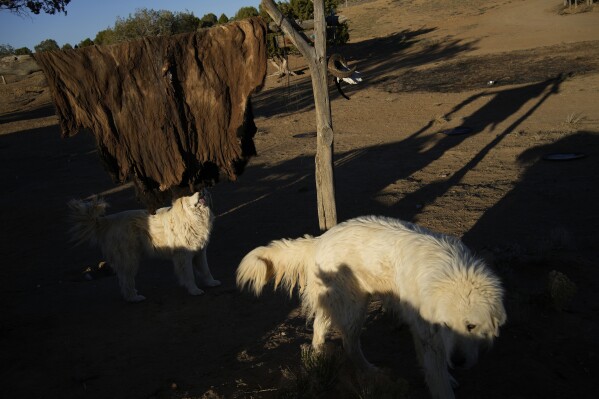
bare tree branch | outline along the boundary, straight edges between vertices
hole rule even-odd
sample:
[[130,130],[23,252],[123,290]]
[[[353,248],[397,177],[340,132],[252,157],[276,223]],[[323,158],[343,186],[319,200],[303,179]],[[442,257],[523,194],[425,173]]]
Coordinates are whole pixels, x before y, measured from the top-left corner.
[[70,2],[72,0],[0,0],[0,10],[6,10],[17,14],[24,15],[28,11],[34,14],[40,14],[42,11],[48,14],[62,13],[67,14],[66,7]]

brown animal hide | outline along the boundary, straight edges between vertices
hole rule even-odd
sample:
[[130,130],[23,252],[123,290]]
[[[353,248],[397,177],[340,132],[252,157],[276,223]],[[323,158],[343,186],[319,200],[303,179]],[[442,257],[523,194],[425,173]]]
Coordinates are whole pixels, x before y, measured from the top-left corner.
[[114,179],[122,183],[130,178],[135,181],[139,193],[149,209],[154,209],[172,195],[177,196],[199,187],[215,183],[221,173],[233,181],[242,172],[249,157],[256,154],[253,139],[256,130],[250,104],[250,95],[262,86],[266,75],[266,26],[258,17],[200,31],[166,37],[149,37],[116,45],[88,47],[72,50],[36,53],[35,58],[46,75],[60,121],[63,137],[74,136],[82,128],[89,128],[95,135],[100,156]]

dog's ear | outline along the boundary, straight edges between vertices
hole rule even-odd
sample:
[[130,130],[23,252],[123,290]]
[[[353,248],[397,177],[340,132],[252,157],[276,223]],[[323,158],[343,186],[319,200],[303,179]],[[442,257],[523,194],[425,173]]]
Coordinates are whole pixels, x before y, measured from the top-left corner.
[[504,305],[500,303],[492,308],[491,316],[492,322],[494,329],[494,336],[497,337],[499,336],[499,328],[507,321],[507,317]]
[[203,188],[200,192],[200,196],[203,200],[205,205],[206,205],[211,208],[213,208],[212,197],[209,191],[205,188]]
[[192,206],[196,206],[200,201],[201,197],[199,192],[195,192],[192,196],[190,196],[188,200],[190,205]]

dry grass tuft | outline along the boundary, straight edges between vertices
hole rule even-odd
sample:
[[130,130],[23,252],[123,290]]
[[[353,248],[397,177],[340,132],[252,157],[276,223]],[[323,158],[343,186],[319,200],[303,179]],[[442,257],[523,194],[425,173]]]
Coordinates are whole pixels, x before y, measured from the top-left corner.
[[571,302],[577,291],[577,285],[573,282],[564,274],[553,269],[548,275],[547,289],[554,308],[559,311],[565,309]]
[[351,399],[404,399],[408,397],[409,385],[404,379],[393,381],[382,372],[373,374],[363,375],[357,372],[346,362],[346,357],[340,348],[328,348],[322,352],[316,354],[309,345],[303,345],[301,349],[301,365],[298,371],[293,371],[289,368],[282,370],[282,381],[277,397],[286,399],[309,398],[322,398],[341,397]]
[[343,361],[343,355],[339,350],[333,351],[314,352],[310,345],[302,345],[301,350],[301,367],[297,372],[287,369],[283,370],[283,385],[279,391],[278,397],[287,399],[300,398],[308,398],[319,397],[328,391],[334,388],[338,381]]
[[582,122],[586,120],[586,116],[582,113],[578,112],[574,112],[569,114],[568,114],[566,118],[566,123],[569,125],[578,125]]
[[409,385],[407,381],[403,379],[399,379],[395,381],[392,380],[383,374],[378,374],[359,382],[355,393],[356,399],[404,399],[409,397]]

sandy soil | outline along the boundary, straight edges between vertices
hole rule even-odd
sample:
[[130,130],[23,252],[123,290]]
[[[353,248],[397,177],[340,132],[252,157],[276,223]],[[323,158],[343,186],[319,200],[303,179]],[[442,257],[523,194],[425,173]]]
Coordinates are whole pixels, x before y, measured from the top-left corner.
[[[492,351],[474,369],[458,373],[458,398],[592,398],[597,394],[599,317],[598,213],[599,175],[599,11],[558,16],[558,0],[377,1],[353,3],[339,11],[350,18],[352,41],[339,50],[364,73],[364,84],[346,89],[350,102],[331,90],[335,137],[335,174],[339,220],[365,214],[382,214],[412,221],[461,238],[490,262],[506,282],[508,322]],[[315,121],[308,73],[289,79],[268,78],[266,88],[254,98],[258,133],[255,140],[259,152],[238,182],[218,184],[213,190],[218,216],[208,253],[214,275],[224,283],[201,297],[190,297],[177,284],[168,262],[146,261],[137,277],[139,291],[149,299],[135,306],[121,301],[115,277],[93,274],[93,280],[84,279],[84,271],[103,260],[97,249],[69,245],[66,201],[101,193],[116,211],[140,207],[129,185],[115,186],[103,170],[89,132],[62,141],[43,76],[38,72],[22,77],[7,77],[8,84],[0,86],[0,244],[2,260],[0,271],[0,392],[6,398],[277,398],[286,376],[300,365],[300,345],[308,343],[311,335],[297,309],[297,299],[271,292],[258,299],[236,289],[233,275],[239,261],[250,249],[274,239],[318,233],[314,181]],[[363,348],[368,359],[408,385],[408,398],[427,398],[426,387],[417,367],[408,331],[395,325],[375,301],[363,335]],[[558,299],[559,289],[547,289],[552,270],[561,272],[578,288],[574,298]],[[543,155],[557,153],[583,153],[586,157],[572,161],[546,161]],[[451,136],[443,133],[465,125],[471,133]],[[291,68],[307,71],[301,59],[291,58]],[[334,388],[321,397],[343,397]]]

